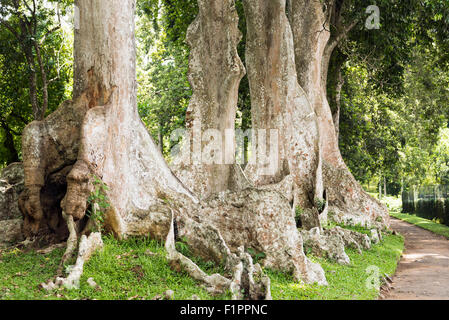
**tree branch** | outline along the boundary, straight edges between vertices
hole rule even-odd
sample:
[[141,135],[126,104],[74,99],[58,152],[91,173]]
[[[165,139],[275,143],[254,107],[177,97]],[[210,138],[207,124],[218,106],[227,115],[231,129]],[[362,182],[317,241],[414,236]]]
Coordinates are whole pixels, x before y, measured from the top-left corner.
[[58,25],[51,29],[47,31],[45,35],[43,37],[40,42],[40,45],[42,45],[50,34],[51,34],[62,27],[61,26],[59,23]]
[[349,33],[360,21],[360,19],[356,19],[356,20],[352,22],[352,23],[345,27],[341,28],[338,30],[336,35],[332,37],[333,38],[329,41],[328,48],[329,46],[332,52],[338,44],[344,39],[346,38]]
[[19,35],[14,29],[11,25],[2,19],[0,17],[0,24],[4,25],[14,36],[16,39],[20,41],[20,39]]

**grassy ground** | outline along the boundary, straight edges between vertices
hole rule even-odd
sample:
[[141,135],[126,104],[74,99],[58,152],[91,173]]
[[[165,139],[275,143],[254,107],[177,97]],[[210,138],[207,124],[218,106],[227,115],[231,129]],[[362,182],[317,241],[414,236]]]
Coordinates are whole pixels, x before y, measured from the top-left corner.
[[396,218],[407,222],[415,225],[422,228],[430,231],[436,234],[438,234],[444,236],[449,239],[449,227],[442,224],[437,223],[433,221],[422,218],[415,215],[406,214],[398,212],[391,212],[390,215]]
[[[193,280],[185,274],[172,271],[165,259],[165,251],[162,245],[152,240],[132,239],[121,243],[106,236],[104,250],[95,255],[85,267],[85,271],[81,279],[81,286],[79,290],[61,290],[49,293],[39,288],[39,284],[51,278],[55,273],[64,250],[60,249],[44,256],[35,252],[0,252],[0,299],[26,300],[31,299],[45,300],[62,299],[99,299],[103,300],[152,299],[170,289],[175,292],[174,299],[190,299],[194,294],[203,299],[230,299],[229,294],[213,298]],[[403,239],[399,236],[388,235],[382,244],[378,245],[360,255],[351,250],[347,250],[353,264],[349,266],[341,266],[322,258],[309,257],[314,261],[320,263],[324,268],[329,283],[328,287],[296,284],[290,276],[280,273],[267,270],[272,282],[272,294],[274,299],[304,300],[311,299],[376,299],[378,290],[366,287],[366,282],[370,275],[366,269],[371,266],[376,266],[381,274],[393,274],[403,248]],[[196,262],[209,273],[222,271],[207,263],[197,260]],[[86,282],[91,276],[101,288],[93,289]],[[187,249],[181,246],[177,249],[188,255]]]
[[325,271],[327,279],[329,283],[329,287],[309,286],[303,286],[293,282],[291,277],[283,274],[270,272],[269,274],[272,280],[272,293],[273,299],[304,300],[370,300],[377,299],[378,294],[378,290],[367,285],[372,269],[370,267],[378,268],[380,275],[386,274],[390,275],[394,274],[404,246],[403,238],[399,236],[387,235],[382,244],[374,245],[372,249],[364,252],[360,255],[355,251],[350,249],[346,250],[351,260],[352,264],[348,266],[342,266],[325,259],[312,257],[312,260],[321,264]]
[[[104,249],[90,260],[86,266],[80,282],[80,290],[61,290],[49,293],[39,288],[39,284],[48,280],[56,273],[57,264],[61,259],[64,250],[56,250],[52,253],[44,256],[34,252],[22,253],[18,251],[4,253],[0,257],[0,299],[83,299],[116,300],[151,299],[162,294],[168,289],[175,291],[175,299],[190,299],[194,294],[203,299],[224,299],[228,297],[212,297],[186,274],[176,272],[171,270],[165,258],[165,248],[154,240],[133,239],[123,242],[119,242],[110,237],[105,237],[104,241],[105,245]],[[93,289],[87,283],[87,279],[92,277],[101,288]],[[201,266],[211,272],[211,266],[203,263]]]
[[390,212],[390,216],[407,222],[432,232],[446,237],[449,239],[449,227],[440,223],[423,218],[417,216],[412,214],[402,213],[402,203],[400,197],[390,197],[383,198],[382,202],[388,206]]

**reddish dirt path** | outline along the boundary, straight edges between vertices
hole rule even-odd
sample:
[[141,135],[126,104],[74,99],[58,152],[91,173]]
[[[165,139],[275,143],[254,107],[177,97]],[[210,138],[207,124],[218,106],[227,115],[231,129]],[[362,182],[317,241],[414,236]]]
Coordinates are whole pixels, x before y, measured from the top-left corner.
[[405,238],[405,250],[402,258],[399,264],[396,274],[393,278],[393,288],[385,300],[428,300],[432,299],[441,300],[449,300],[449,240],[443,237],[408,223],[392,218],[392,229],[402,234]]

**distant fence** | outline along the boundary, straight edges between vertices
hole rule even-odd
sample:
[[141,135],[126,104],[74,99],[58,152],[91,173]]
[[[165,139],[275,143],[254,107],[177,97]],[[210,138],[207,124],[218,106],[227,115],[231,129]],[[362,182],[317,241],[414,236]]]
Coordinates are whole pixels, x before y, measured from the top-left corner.
[[411,190],[402,193],[402,209],[404,213],[412,213],[424,218],[431,220],[437,218],[442,223],[449,226],[449,185],[440,185],[438,186],[412,187]]

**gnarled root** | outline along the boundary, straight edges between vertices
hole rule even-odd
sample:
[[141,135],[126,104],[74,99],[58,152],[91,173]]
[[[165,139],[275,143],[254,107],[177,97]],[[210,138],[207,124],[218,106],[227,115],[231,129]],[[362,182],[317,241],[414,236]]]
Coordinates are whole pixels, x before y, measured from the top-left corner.
[[79,281],[83,272],[84,265],[96,251],[103,248],[103,242],[100,233],[93,233],[88,237],[82,236],[79,248],[79,252],[77,260],[75,265],[71,269],[69,274],[67,278],[62,278],[58,277],[56,280],[56,285],[60,287],[63,286],[68,289],[79,288]]
[[[204,232],[198,233],[194,240],[197,243],[202,243],[202,247],[211,247],[209,251],[215,252],[215,255],[221,257],[227,261],[226,266],[227,270],[232,270],[233,276],[232,280],[218,274],[209,276],[203,271],[192,261],[177,251],[175,247],[174,220],[174,214],[172,214],[170,230],[167,236],[165,247],[167,251],[167,257],[172,268],[178,271],[183,270],[187,272],[191,277],[205,285],[207,290],[213,294],[222,294],[229,290],[232,292],[232,299],[242,299],[242,288],[245,295],[251,299],[271,299],[270,288],[270,279],[264,275],[259,265],[254,266],[250,255],[244,252],[244,248],[239,248],[238,255],[231,253],[220,234],[216,229],[206,224],[204,227]],[[255,272],[260,280],[256,281],[254,276]],[[190,222],[195,223],[192,219]],[[197,224],[197,229],[200,228]]]
[[369,250],[371,247],[371,240],[368,235],[357,232],[339,227],[322,230],[317,227],[310,230],[302,230],[301,234],[304,240],[304,247],[312,251],[313,254],[326,257],[342,265],[347,265],[351,263],[349,256],[345,253],[345,248],[351,248],[356,249],[360,255],[363,250]]
[[67,223],[67,225],[69,232],[69,237],[67,241],[67,245],[66,250],[63,256],[57,271],[57,276],[60,277],[63,275],[63,269],[66,262],[72,258],[75,252],[78,243],[77,234],[74,221],[73,216],[67,215],[63,212],[63,216]]
[[360,185],[355,179],[346,166],[338,168],[324,161],[323,168],[324,179],[329,200],[329,218],[338,223],[349,225],[362,225],[368,228],[373,227],[382,229],[389,226],[390,222],[387,207],[364,191]]
[[95,252],[103,247],[103,242],[100,233],[91,233],[87,238],[84,234],[81,238],[77,260],[75,265],[70,268],[69,275],[65,278],[61,277],[57,277],[55,281],[49,281],[46,285],[45,283],[41,284],[41,287],[47,290],[53,290],[62,287],[69,289],[75,289],[79,288],[79,282],[83,272],[84,265],[91,257]]
[[[231,252],[236,253],[240,247],[250,248],[256,252],[265,254],[265,258],[261,262],[264,267],[285,272],[291,272],[297,281],[302,281],[306,283],[317,283],[321,285],[327,284],[324,272],[321,267],[310,262],[303,252],[302,238],[297,229],[292,210],[288,200],[276,191],[248,188],[239,192],[225,192],[208,198],[197,211],[197,216],[192,216],[193,219],[200,219],[209,223],[219,230]],[[187,236],[193,229],[182,226],[182,220],[180,220],[180,236]],[[201,250],[194,253],[201,256]]]
[[80,128],[85,114],[88,109],[86,97],[83,95],[72,101],[66,101],[53,113],[43,121],[34,121],[25,128],[22,137],[22,143],[23,163],[25,175],[24,190],[19,198],[19,206],[24,218],[23,232],[26,237],[33,237],[42,234],[46,235],[51,234],[56,235],[56,240],[62,240],[68,235],[61,213],[60,202],[65,193],[66,184],[66,178],[77,158],[79,147]]

